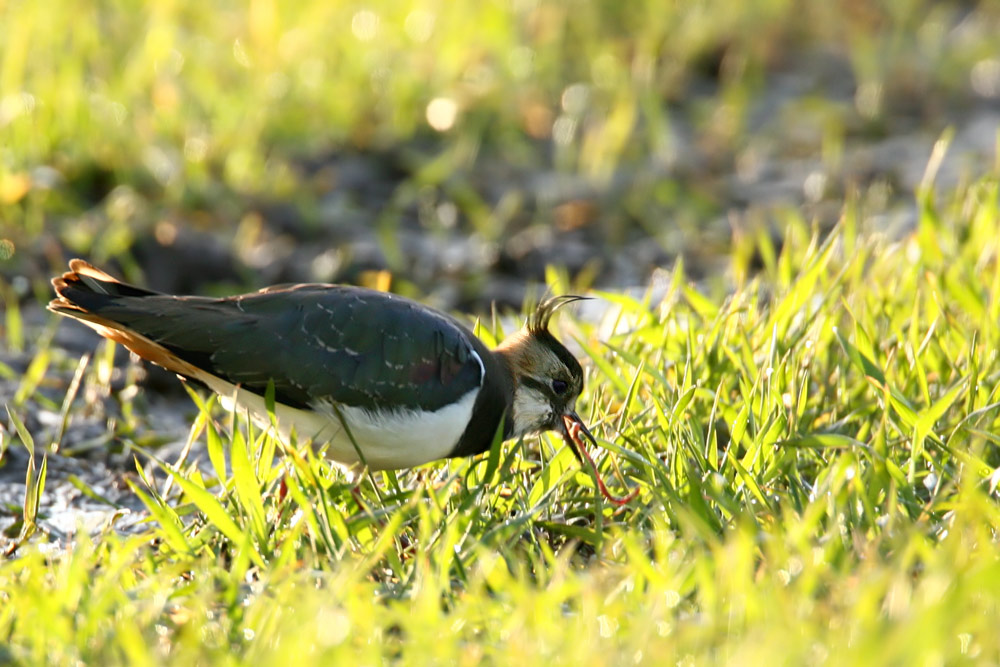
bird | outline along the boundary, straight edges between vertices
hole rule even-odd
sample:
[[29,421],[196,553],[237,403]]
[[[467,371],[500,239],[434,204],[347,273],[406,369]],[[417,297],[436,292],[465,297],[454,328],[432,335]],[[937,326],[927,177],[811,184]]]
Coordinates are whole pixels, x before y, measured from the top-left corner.
[[269,424],[268,397],[273,394],[273,410],[280,436],[287,441],[292,434],[326,446],[326,456],[346,469],[388,470],[410,468],[441,459],[473,456],[489,450],[498,433],[505,440],[553,430],[562,435],[581,465],[589,461],[603,496],[619,505],[631,499],[610,495],[583,442],[598,443],[574,408],[583,389],[584,371],[576,358],[548,329],[555,310],[584,297],[572,295],[552,297],[539,303],[523,328],[491,350],[463,324],[450,315],[401,296],[354,286],[311,283],[268,287],[255,292],[220,298],[167,295],[123,282],[82,259],[72,259],[67,272],[51,280],[56,294],[47,309],[82,322],[104,337],[121,344],[140,357],[214,391],[228,410],[245,409],[258,423]]

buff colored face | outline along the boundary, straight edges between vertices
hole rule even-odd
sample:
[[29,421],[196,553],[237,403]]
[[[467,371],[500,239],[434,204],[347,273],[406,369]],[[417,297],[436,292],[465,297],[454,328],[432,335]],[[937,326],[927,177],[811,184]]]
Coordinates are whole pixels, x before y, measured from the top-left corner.
[[582,368],[570,352],[548,332],[523,332],[506,341],[503,346],[513,367],[515,379],[513,405],[514,435],[518,436],[549,430],[563,430],[562,417],[574,411],[575,403],[583,388]]

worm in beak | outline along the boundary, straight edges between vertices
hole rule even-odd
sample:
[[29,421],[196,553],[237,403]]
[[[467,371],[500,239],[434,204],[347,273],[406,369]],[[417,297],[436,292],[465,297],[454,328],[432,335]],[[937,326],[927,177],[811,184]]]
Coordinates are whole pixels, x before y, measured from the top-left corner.
[[620,506],[625,505],[636,497],[639,489],[635,489],[626,496],[620,497],[612,495],[608,490],[593,460],[587,451],[584,440],[585,438],[592,445],[596,447],[597,443],[595,438],[581,419],[574,411],[563,415],[563,437],[581,465],[584,465],[584,458],[588,462],[595,475],[600,492],[612,504]]

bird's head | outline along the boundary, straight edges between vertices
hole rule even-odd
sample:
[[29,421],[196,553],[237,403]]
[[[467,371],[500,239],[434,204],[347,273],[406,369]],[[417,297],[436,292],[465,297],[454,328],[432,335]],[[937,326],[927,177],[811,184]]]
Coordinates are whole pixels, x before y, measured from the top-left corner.
[[551,333],[547,327],[554,311],[561,306],[584,297],[565,296],[548,299],[539,305],[523,330],[508,338],[496,349],[505,361],[513,378],[514,392],[511,411],[512,427],[511,435],[515,437],[554,429],[565,436],[569,427],[567,420],[577,423],[586,430],[575,410],[575,403],[583,388],[583,371],[577,359]]
[[593,460],[585,448],[585,440],[596,447],[597,441],[575,411],[575,403],[583,388],[583,372],[578,360],[548,331],[548,323],[554,311],[561,306],[583,298],[578,296],[564,296],[549,299],[541,303],[530,318],[525,329],[503,342],[496,351],[504,360],[511,373],[514,389],[511,411],[512,428],[509,436],[516,437],[551,430],[559,432],[582,466],[585,459],[593,469],[599,489],[603,496],[615,505],[624,505],[637,496],[639,488],[624,496],[615,496],[609,492]]

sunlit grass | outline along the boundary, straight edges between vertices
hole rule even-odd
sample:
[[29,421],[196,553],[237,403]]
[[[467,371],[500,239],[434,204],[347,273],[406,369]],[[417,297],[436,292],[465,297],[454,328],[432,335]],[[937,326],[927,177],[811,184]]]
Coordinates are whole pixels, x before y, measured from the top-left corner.
[[[531,216],[515,186],[501,203],[488,198],[468,171],[484,153],[507,165],[572,173],[600,188],[622,164],[641,174],[656,164],[685,164],[684,146],[693,141],[710,160],[729,164],[754,140],[747,132],[769,78],[800,57],[835,58],[846,84],[858,86],[857,100],[824,98],[821,90],[807,90],[779,111],[804,127],[823,126],[801,148],[820,153],[834,174],[845,137],[868,125],[876,135],[892,99],[967,94],[974,66],[987,83],[999,15],[986,3],[972,9],[921,0],[836,6],[817,0],[795,3],[778,0],[663,3],[539,2],[252,2],[248,10],[205,2],[135,3],[49,0],[5,3],[0,9],[0,232],[19,246],[48,231],[74,252],[99,260],[116,257],[136,277],[128,253],[132,243],[159,222],[177,218],[206,228],[236,224],[256,197],[296,206],[305,225],[316,223],[321,198],[337,175],[328,169],[310,170],[303,165],[342,151],[392,151],[391,167],[408,172],[378,218],[388,246],[402,210],[417,206],[431,192],[455,207],[462,229],[495,241],[513,220]],[[680,207],[684,225],[697,227],[694,204],[667,183],[645,183],[640,177],[628,204],[599,233],[617,244],[633,216],[656,238]]]
[[[592,293],[609,307],[598,322],[560,313],[555,325],[588,367],[579,409],[602,443],[597,461],[614,492],[638,487],[638,499],[621,510],[602,501],[591,476],[555,436],[495,445],[487,455],[363,477],[357,497],[342,474],[304,443],[286,445],[199,393],[185,454],[164,461],[132,371],[116,375],[112,344],[81,360],[52,344],[57,322],[32,323],[25,295],[47,301],[49,286],[0,283],[2,346],[24,369],[0,364],[11,389],[0,430],[0,466],[22,447],[29,451],[23,504],[0,506],[16,523],[0,539],[0,664],[212,663],[673,664],[936,664],[1000,662],[1000,548],[997,543],[1000,424],[1000,215],[995,172],[949,190],[932,186],[947,135],[931,159],[910,227],[888,235],[883,212],[849,189],[833,232],[786,210],[740,220],[719,272],[678,262],[643,294]],[[1000,17],[990,3],[681,2],[252,2],[248,9],[205,3],[44,2],[0,4],[0,261],[28,256],[23,247],[55,235],[61,246],[34,250],[62,266],[62,248],[137,273],[129,247],[159,222],[231,229],[238,245],[255,227],[244,215],[256,198],[286,202],[310,225],[333,176],[301,165],[339,151],[396,151],[407,172],[376,217],[390,266],[398,215],[432,189],[456,207],[459,231],[496,240],[524,210],[516,186],[495,206],[461,171],[487,154],[504,164],[572,173],[599,187],[624,163],[641,176],[595,237],[619,240],[632,222],[651,238],[699,227],[720,204],[667,178],[645,183],[647,166],[676,159],[675,124],[682,120],[702,149],[729,162],[749,141],[748,120],[768,77],[804,52],[846,59],[858,94],[846,103],[807,93],[780,113],[817,119],[824,162],[834,172],[848,132],[878,133],[893,95],[928,99],[965,90],[975,66],[988,94]],[[67,423],[105,398],[115,409],[97,443],[134,451],[136,470],[125,478],[149,517],[123,534],[116,515],[103,530],[60,538],[46,533],[46,494],[56,457],[74,457],[61,441]],[[34,442],[24,425],[42,409],[62,421],[51,440]],[[586,289],[592,276],[548,272],[555,293]],[[498,323],[484,317],[477,330],[490,345],[504,337]]]
[[[616,486],[640,487],[638,500],[621,510],[602,502],[589,476],[557,438],[498,444],[487,455],[364,478],[357,501],[344,477],[307,446],[284,447],[258,428],[203,404],[190,436],[206,446],[178,461],[157,461],[155,451],[140,454],[133,486],[153,519],[137,536],[77,536],[68,552],[48,551],[37,534],[0,567],[0,632],[11,658],[30,662],[200,660],[255,663],[401,660],[414,663],[561,661],[584,664],[668,662],[919,664],[1000,658],[1000,570],[997,437],[1000,384],[997,362],[1000,277],[996,180],[988,179],[926,204],[914,233],[896,242],[877,235],[850,201],[837,230],[823,238],[791,216],[782,248],[759,248],[768,259],[763,273],[726,296],[705,293],[687,281],[680,266],[660,284],[657,298],[608,294],[609,313],[597,324],[559,316],[560,333],[576,340],[588,361],[588,384],[580,408],[603,444],[602,472]],[[504,335],[484,323],[480,331],[487,340]]]

